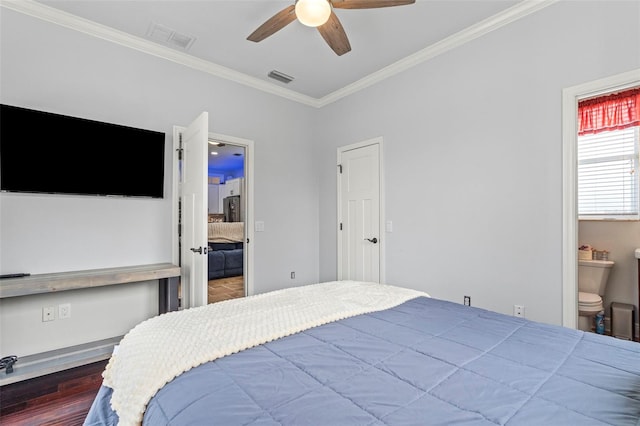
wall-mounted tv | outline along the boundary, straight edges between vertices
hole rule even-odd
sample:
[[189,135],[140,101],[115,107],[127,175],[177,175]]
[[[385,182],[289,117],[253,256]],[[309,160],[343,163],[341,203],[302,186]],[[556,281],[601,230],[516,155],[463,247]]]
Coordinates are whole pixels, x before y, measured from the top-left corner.
[[164,133],[12,106],[0,104],[0,190],[4,192],[17,192],[162,198],[164,187],[164,169],[165,137]]

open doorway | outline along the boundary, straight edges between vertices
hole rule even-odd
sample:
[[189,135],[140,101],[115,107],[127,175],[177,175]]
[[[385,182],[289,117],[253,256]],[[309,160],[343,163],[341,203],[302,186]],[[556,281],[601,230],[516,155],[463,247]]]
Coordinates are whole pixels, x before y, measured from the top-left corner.
[[[181,308],[195,307],[233,297],[240,297],[253,294],[253,251],[250,244],[253,240],[253,141],[240,138],[203,131],[205,137],[192,142],[186,132],[192,125],[187,128],[174,126],[174,148],[179,154],[174,157],[174,210],[173,259],[182,269],[179,295]],[[218,268],[217,273],[211,274],[214,279],[231,278],[237,283],[234,291],[229,291],[226,298],[215,297],[209,298],[209,260],[219,259],[221,254],[214,251],[236,250],[230,260],[226,262],[226,253],[222,265],[214,260],[212,268]],[[231,166],[220,161],[209,162],[209,157],[223,158],[227,155],[241,165]],[[194,201],[201,200],[202,215],[195,219],[195,215],[190,214]],[[185,184],[187,180],[201,182],[197,190],[186,193]],[[211,239],[209,228],[222,227],[237,227],[232,236],[222,231],[211,230]],[[215,246],[210,243],[229,244]],[[220,148],[225,148],[224,155]]]
[[246,296],[246,289],[244,271],[244,252],[246,239],[245,232],[246,204],[245,167],[246,147],[211,138],[208,141],[208,213],[207,236],[209,248],[207,267],[207,302],[212,303]]
[[577,117],[579,101],[596,97],[610,93],[622,91],[640,85],[640,69],[628,72],[594,81],[563,89],[563,235],[563,300],[562,325],[572,328],[576,328],[578,324],[578,291],[579,287],[578,278],[578,249],[580,245],[578,235],[579,231],[578,198],[578,138]]

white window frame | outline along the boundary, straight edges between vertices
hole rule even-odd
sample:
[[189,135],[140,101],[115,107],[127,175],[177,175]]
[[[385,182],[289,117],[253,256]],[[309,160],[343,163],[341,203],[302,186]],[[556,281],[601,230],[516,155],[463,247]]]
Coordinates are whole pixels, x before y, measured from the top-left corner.
[[[603,156],[596,159],[582,160],[578,160],[578,182],[579,180],[579,169],[580,163],[597,163],[611,161],[616,159],[633,161],[633,168],[634,172],[633,179],[633,198],[632,203],[635,208],[635,213],[626,214],[598,213],[584,214],[579,212],[579,220],[608,221],[636,221],[640,220],[640,127],[637,126],[633,128],[634,136],[634,153],[621,156],[622,155],[613,154],[609,156]],[[578,154],[580,150],[580,137],[578,137]],[[580,195],[578,191],[578,204],[579,206]]]

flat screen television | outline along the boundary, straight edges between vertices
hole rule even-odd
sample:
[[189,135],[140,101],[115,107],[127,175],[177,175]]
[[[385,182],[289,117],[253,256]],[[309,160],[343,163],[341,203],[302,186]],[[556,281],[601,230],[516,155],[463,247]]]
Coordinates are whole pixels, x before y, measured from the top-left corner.
[[0,104],[0,190],[4,192],[14,192],[162,198],[164,187],[164,169],[165,133],[12,106]]

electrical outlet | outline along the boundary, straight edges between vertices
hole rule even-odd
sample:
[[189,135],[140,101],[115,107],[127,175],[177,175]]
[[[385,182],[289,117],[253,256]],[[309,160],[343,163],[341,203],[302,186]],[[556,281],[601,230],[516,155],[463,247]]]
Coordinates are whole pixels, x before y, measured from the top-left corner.
[[42,321],[45,322],[51,321],[55,320],[55,308],[52,306],[48,307],[43,307],[42,310]]
[[467,306],[471,306],[471,300],[470,296],[464,296],[464,305]]
[[67,304],[62,304],[58,305],[58,318],[61,319],[67,319],[71,317],[71,307],[69,303],[65,303]]
[[295,279],[295,271],[292,271],[290,275],[291,280],[292,279]]
[[522,305],[514,305],[514,312],[513,314],[514,316],[524,318],[525,316],[525,307]]

